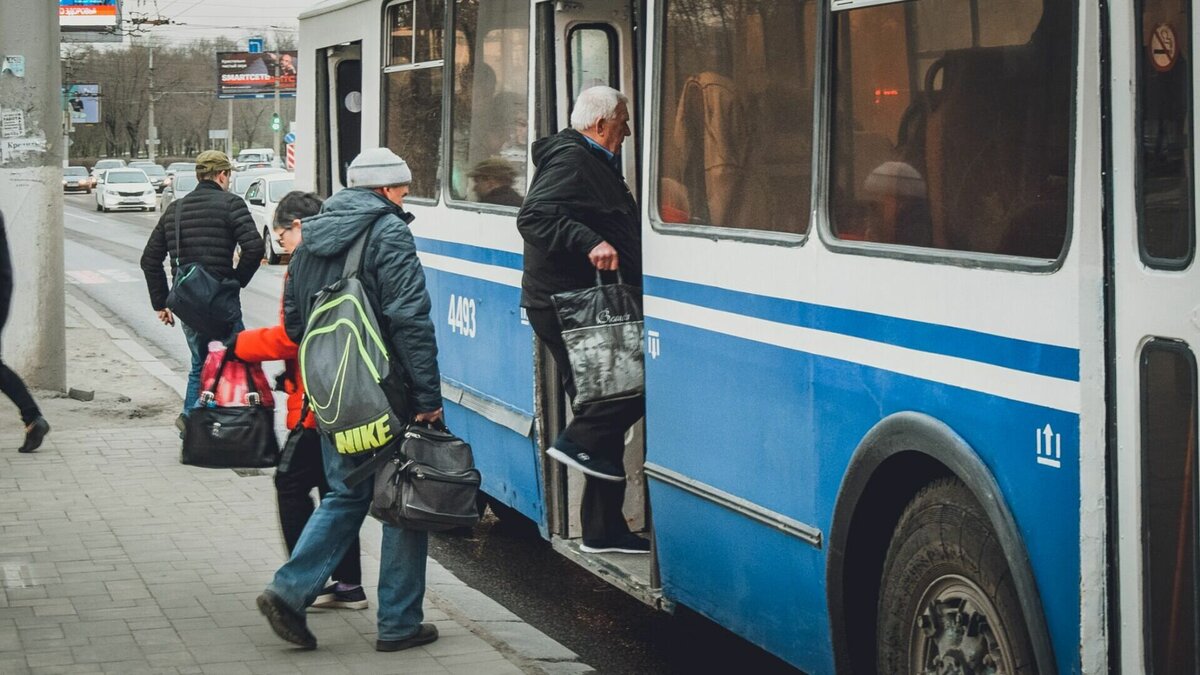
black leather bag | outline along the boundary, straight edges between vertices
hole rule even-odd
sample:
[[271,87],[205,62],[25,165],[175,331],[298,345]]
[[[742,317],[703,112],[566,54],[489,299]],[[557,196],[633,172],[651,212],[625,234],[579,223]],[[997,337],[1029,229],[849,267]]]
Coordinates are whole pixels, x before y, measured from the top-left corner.
[[[260,404],[260,397],[252,378],[247,376],[247,386],[250,391],[246,406],[212,407],[204,406],[192,409],[187,418],[182,449],[181,463],[206,468],[266,468],[275,466],[279,462],[280,452],[274,429],[274,410]],[[215,390],[230,357],[228,349],[211,386]],[[206,391],[201,393],[201,402],[210,401],[215,397],[212,391]]]
[[375,477],[370,515],[385,523],[411,530],[438,531],[474,526],[479,518],[477,499],[482,476],[475,466],[471,446],[444,427],[438,428],[414,424],[405,429],[402,443],[389,445],[347,477],[346,483],[353,486],[373,473]]
[[230,334],[236,322],[241,318],[240,297],[240,285],[236,279],[218,279],[199,263],[178,264],[181,254],[180,219],[185,199],[176,204],[174,220],[176,245],[176,267],[174,280],[166,301],[167,306],[181,321],[201,335],[214,338],[222,338]]

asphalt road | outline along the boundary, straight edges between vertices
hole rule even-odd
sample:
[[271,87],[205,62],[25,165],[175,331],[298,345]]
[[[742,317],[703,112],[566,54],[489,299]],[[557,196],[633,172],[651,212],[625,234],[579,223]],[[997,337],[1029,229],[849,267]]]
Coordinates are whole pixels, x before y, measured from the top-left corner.
[[[648,608],[558,554],[526,522],[501,522],[489,513],[471,537],[433,536],[430,555],[465,582],[489,596],[579,655],[600,673],[637,675],[714,673],[795,674],[795,670],[760,649],[683,607],[673,615]],[[65,265],[69,293],[85,301],[112,322],[138,335],[148,349],[171,367],[183,370],[190,359],[181,331],[163,326],[151,309],[139,263],[142,248],[161,213],[122,212],[105,214],[96,212],[93,195],[79,194],[64,197]],[[264,265],[242,295],[244,320],[248,327],[277,323],[284,267]],[[274,364],[267,366],[268,375],[279,369]]]

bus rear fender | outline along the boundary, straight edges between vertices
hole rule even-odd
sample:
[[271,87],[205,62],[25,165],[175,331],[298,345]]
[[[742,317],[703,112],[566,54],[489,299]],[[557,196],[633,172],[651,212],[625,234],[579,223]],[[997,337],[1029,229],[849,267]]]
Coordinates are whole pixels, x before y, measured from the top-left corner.
[[1040,674],[1054,675],[1056,667],[1041,602],[1028,556],[1011,512],[989,470],[965,440],[944,423],[923,413],[903,412],[885,417],[864,436],[853,456],[838,493],[828,539],[827,591],[836,673],[873,674],[876,666],[876,616],[882,569],[890,540],[905,506],[926,485],[940,478],[955,477],[974,494],[997,534],[1016,587]]

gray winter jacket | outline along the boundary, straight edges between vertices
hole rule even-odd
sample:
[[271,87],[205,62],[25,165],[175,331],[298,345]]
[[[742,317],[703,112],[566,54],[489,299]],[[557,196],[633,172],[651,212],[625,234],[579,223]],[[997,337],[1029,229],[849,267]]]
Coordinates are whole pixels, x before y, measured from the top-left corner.
[[284,318],[288,336],[299,345],[316,297],[322,288],[340,279],[349,247],[366,228],[372,228],[365,245],[360,277],[374,306],[381,329],[387,337],[392,355],[403,369],[414,413],[429,412],[443,407],[434,328],[430,317],[431,301],[426,289],[424,273],[418,258],[413,237],[407,225],[414,217],[367,188],[350,188],[338,192],[325,202],[320,213],[303,221],[303,240],[291,258],[284,294]]

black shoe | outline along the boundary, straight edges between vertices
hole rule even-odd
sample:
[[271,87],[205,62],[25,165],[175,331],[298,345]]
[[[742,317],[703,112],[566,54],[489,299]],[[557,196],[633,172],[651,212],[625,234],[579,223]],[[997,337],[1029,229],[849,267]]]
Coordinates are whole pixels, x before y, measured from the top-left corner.
[[50,426],[44,417],[39,416],[27,429],[24,444],[17,450],[21,453],[31,453],[41,446],[44,438],[51,430]]
[[333,583],[325,587],[310,606],[320,608],[338,608],[360,610],[368,608],[368,601],[363,588],[359,586],[349,590],[338,590],[337,584]]
[[592,540],[584,539],[580,547],[581,551],[588,553],[610,553],[643,554],[649,553],[651,544],[648,540],[631,533],[604,539]]
[[375,650],[381,652],[395,652],[431,643],[438,639],[438,628],[432,623],[421,623],[417,633],[407,638],[396,640],[377,640]]
[[316,649],[317,641],[315,637],[307,628],[305,616],[289,607],[280,597],[268,589],[258,596],[257,605],[261,612],[267,619],[272,629],[281,639],[306,649]]
[[585,451],[565,451],[552,447],[546,451],[548,456],[568,466],[576,469],[588,475],[604,480],[616,482],[625,481],[625,476],[623,470],[607,460],[598,457],[594,457]]

